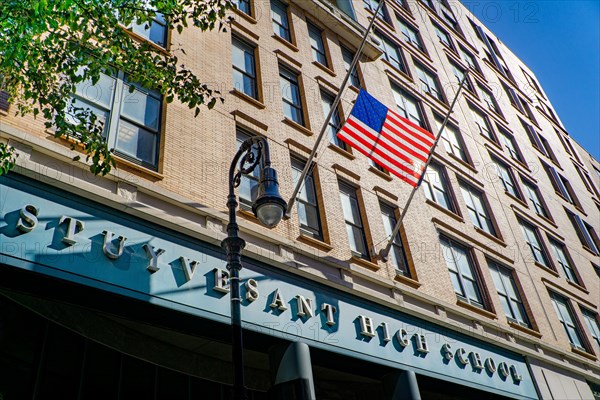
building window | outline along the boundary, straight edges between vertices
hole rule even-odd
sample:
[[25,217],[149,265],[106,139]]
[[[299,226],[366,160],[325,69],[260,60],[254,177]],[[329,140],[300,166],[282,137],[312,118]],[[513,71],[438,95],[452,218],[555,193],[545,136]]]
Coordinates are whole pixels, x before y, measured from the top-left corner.
[[556,192],[562,196],[566,200],[570,203],[577,207],[581,207],[579,202],[571,185],[569,181],[561,175],[557,173],[553,167],[543,163],[543,165],[552,184]]
[[540,137],[533,127],[529,124],[521,120],[521,123],[533,147],[540,151],[540,152],[546,156],[548,156],[540,139]]
[[447,179],[442,166],[433,162],[427,167],[423,181],[423,188],[426,198],[438,204],[446,209],[455,212],[454,207],[449,194]]
[[[459,86],[462,83],[465,77],[465,73],[463,69],[455,64],[451,62],[450,62],[453,72]],[[470,91],[472,90],[469,80],[467,79],[464,84],[464,88]]]
[[328,66],[328,65],[323,38],[323,31],[312,23],[308,22],[307,24],[308,28],[309,36],[310,43],[313,60],[321,64],[321,65]]
[[540,192],[539,192],[538,188],[531,183],[523,179],[523,185],[525,188],[525,192],[527,196],[534,208],[537,214],[543,217],[548,219],[550,218],[546,208],[541,198]]
[[598,321],[598,315],[587,309],[582,309],[582,313],[584,321],[585,321],[589,331],[591,335],[597,352],[600,352],[600,327]]
[[233,0],[234,5],[238,8],[237,9],[248,15],[251,15],[251,11],[250,0]]
[[[381,0],[363,0],[363,4],[364,3],[366,8],[372,12],[375,12],[377,9]],[[391,22],[389,17],[388,14],[385,3],[384,3],[377,14],[377,18],[378,18],[388,23],[390,23]]]
[[478,85],[479,93],[479,94],[481,98],[487,106],[489,110],[497,113],[500,114],[500,111],[496,102],[493,96],[490,92]]
[[375,32],[375,35],[380,42],[380,48],[383,52],[383,56],[386,61],[396,68],[405,73],[404,63],[402,61],[402,57],[398,46],[385,36],[378,32]]
[[498,176],[503,185],[505,191],[514,197],[521,199],[521,196],[517,187],[512,173],[509,168],[503,163],[499,161],[494,159],[494,162]]
[[[447,123],[441,134],[441,138],[440,139],[447,153],[451,154],[463,161],[468,163],[468,159],[464,150],[464,144],[461,136],[457,128]],[[436,116],[435,121],[438,132],[442,126],[443,121]]]
[[365,232],[363,225],[357,193],[357,189],[345,183],[340,181],[339,184],[340,195],[345,222],[351,251],[355,255],[361,258],[368,260],[370,259]]
[[579,284],[579,281],[576,274],[566,248],[564,244],[557,242],[556,240],[550,239],[550,244],[555,256],[556,260],[561,267],[565,275],[566,279],[574,283]]
[[255,51],[254,47],[239,39],[234,36],[232,39],[232,52],[233,78],[234,88],[253,98],[258,99],[256,77]]
[[[400,233],[399,231],[394,238],[389,255],[390,260],[399,275],[410,276],[406,257]],[[380,202],[380,206],[385,232],[389,241],[397,222],[394,208],[386,203]]]
[[410,43],[417,48],[422,51],[424,50],[418,31],[414,29],[402,20],[398,18],[398,24],[399,22],[401,32],[403,37],[406,42]]
[[452,50],[453,50],[449,35],[443,30],[435,24],[433,24],[434,28],[434,29],[439,40],[447,47]]
[[509,153],[512,159],[519,162],[524,163],[523,159],[519,151],[513,136],[511,134],[500,128],[499,129],[499,134],[500,132],[499,138],[500,142],[503,146]]
[[[352,51],[342,46],[341,48],[345,70],[347,72],[349,70],[355,55]],[[361,87],[356,65],[355,67],[350,75],[350,84],[355,87]]]
[[[156,170],[158,162],[159,141],[161,124],[161,117],[162,97],[159,92],[147,89],[129,81],[124,72],[118,71],[115,75],[100,74],[99,80],[95,85],[88,81],[79,83],[71,100],[70,109],[77,108],[88,109],[94,112],[98,119],[103,125],[103,135],[107,142],[109,148],[114,149],[115,154],[141,165]],[[75,124],[81,123],[72,116],[67,116],[67,120]]]
[[543,95],[539,86],[536,80],[530,75],[522,68],[521,69],[530,87],[534,89],[537,93],[543,96]]
[[155,13],[155,15],[150,23],[146,22],[139,24],[134,20],[129,28],[133,32],[147,40],[156,44],[166,49],[168,28],[165,20],[163,14],[159,13]]
[[[240,205],[242,209],[251,210],[253,203],[257,196],[258,187],[258,183],[260,175],[260,168],[256,167],[251,173],[242,175],[241,181],[239,187],[239,193]],[[236,131],[236,150],[238,150],[243,142],[252,136],[247,133],[239,129]],[[259,150],[254,144],[252,151],[257,158]]]
[[595,255],[600,255],[600,241],[593,227],[586,223],[582,218],[575,214],[565,210],[571,221],[579,239],[583,246],[592,251]]
[[553,292],[550,292],[551,300],[560,322],[563,327],[571,345],[574,347],[586,351],[582,341],[581,335],[567,299]]
[[[319,240],[323,240],[316,189],[312,170],[306,176],[303,184],[297,198],[297,209],[301,233]],[[292,156],[291,162],[293,182],[296,186],[306,163]]]
[[287,5],[278,0],[270,0],[271,8],[272,24],[275,34],[289,42],[291,42],[291,34],[289,22],[288,18],[288,14]]
[[409,120],[419,126],[425,127],[423,121],[418,102],[413,97],[408,94],[402,89],[396,85],[392,83],[392,89],[393,93],[399,113],[401,116]]
[[[340,114],[338,109],[333,114],[328,124],[327,131],[330,143],[331,143],[343,149],[347,150],[347,144],[341,140],[336,136],[341,127],[341,119]],[[334,97],[323,91],[321,91],[322,109],[323,109],[324,117],[326,117],[330,111],[334,100]]]
[[557,158],[554,153],[550,144],[541,134],[538,134],[538,137],[541,144],[543,148],[543,152],[547,157],[551,159],[554,164],[559,165],[558,159]]
[[474,57],[471,53],[467,52],[464,48],[460,47],[461,58],[470,68],[474,70],[479,71],[479,69]]
[[483,194],[470,186],[463,183],[460,185],[464,200],[466,204],[472,222],[475,226],[491,235],[496,236],[496,232],[491,218],[485,205]]
[[370,158],[368,158],[369,165],[377,170],[386,174],[390,174],[389,173],[384,167],[380,165],[372,159]]
[[485,137],[493,141],[496,141],[486,117],[478,111],[471,108],[471,112],[475,123],[477,127],[480,134]]
[[465,247],[441,235],[440,240],[444,257],[447,265],[455,292],[459,299],[481,308],[484,308],[484,304],[478,281],[472,266],[473,261],[469,250]]
[[437,78],[432,74],[419,65],[416,65],[416,69],[421,85],[421,89],[424,93],[428,93],[439,100],[444,102],[444,99],[439,89]]
[[600,193],[593,182],[589,174],[586,170],[582,168],[574,162],[573,163],[573,164],[586,188],[591,194],[600,197]]
[[301,125],[304,125],[304,118],[302,106],[298,76],[296,73],[284,67],[280,66],[279,70],[280,72],[280,81],[285,117]]
[[529,224],[521,220],[518,221],[520,225],[525,239],[535,261],[544,266],[550,269],[550,266],[546,252],[542,244],[536,228]]
[[528,318],[515,281],[513,276],[513,272],[507,268],[489,260],[489,265],[491,274],[504,311],[509,321],[512,321],[526,327],[531,327],[530,323]]

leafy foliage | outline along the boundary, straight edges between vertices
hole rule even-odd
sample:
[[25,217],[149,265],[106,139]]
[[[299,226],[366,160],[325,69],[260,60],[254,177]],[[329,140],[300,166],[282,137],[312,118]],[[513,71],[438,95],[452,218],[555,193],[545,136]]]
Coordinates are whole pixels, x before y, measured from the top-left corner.
[[[149,27],[156,16],[162,16],[173,36],[191,25],[201,30],[222,29],[226,20],[226,11],[232,7],[232,0],[0,0],[0,78],[19,114],[24,115],[31,113],[36,116],[41,113],[46,120],[46,128],[54,129],[56,137],[72,138],[83,147],[88,159],[92,159],[91,172],[105,175],[116,164],[103,134],[102,121],[88,109],[71,104],[71,96],[75,91],[77,84],[90,80],[95,85],[100,78],[100,74],[108,69],[125,71],[129,80],[162,93],[168,103],[176,98],[198,114],[201,104],[212,108],[220,98],[220,93],[208,87],[191,70],[180,64],[176,54],[180,52],[185,53],[183,49],[173,49],[168,53],[152,43],[134,37],[127,28],[133,24]],[[0,154],[0,165],[12,165],[3,163],[6,152]]]
[[16,159],[18,156],[14,148],[4,143],[0,143],[0,175],[6,174],[13,169],[16,163]]

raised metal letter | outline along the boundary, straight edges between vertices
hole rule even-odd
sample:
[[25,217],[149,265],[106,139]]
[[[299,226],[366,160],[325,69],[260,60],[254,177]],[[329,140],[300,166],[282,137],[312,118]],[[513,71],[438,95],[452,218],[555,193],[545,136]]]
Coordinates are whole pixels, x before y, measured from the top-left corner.
[[103,246],[103,251],[106,256],[112,259],[117,259],[122,255],[124,248],[124,244],[127,238],[123,236],[118,236],[118,245],[116,253],[112,250],[112,243],[114,235],[111,231],[106,230],[102,232],[105,236]]
[[370,337],[374,337],[375,336],[375,332],[372,319],[368,317],[361,315],[359,315],[361,330],[360,334],[364,336]]
[[166,251],[162,249],[156,249],[152,246],[147,244],[145,244],[141,247],[145,250],[146,254],[150,259],[150,261],[146,268],[148,268],[146,269],[152,273],[153,273],[159,270],[158,263],[158,257]]
[[33,205],[25,205],[20,211],[20,217],[17,223],[17,229],[23,233],[28,233],[32,231],[36,226],[38,221],[37,216],[39,213],[39,209]]
[[321,307],[321,311],[325,311],[327,320],[326,323],[328,326],[332,326],[336,324],[333,314],[337,311],[336,307],[327,303],[323,303]]
[[280,295],[279,289],[276,289],[273,295],[273,300],[270,305],[270,307],[274,309],[276,308],[281,311],[283,311],[287,310],[287,308],[281,297],[281,293]]
[[75,234],[84,230],[84,222],[71,217],[66,216],[62,215],[59,224],[67,223],[66,235],[62,238],[62,242],[69,245],[73,245],[77,242],[74,238]]
[[227,285],[228,285],[229,274],[227,271],[217,268],[213,269],[214,275],[215,285],[213,286],[213,290],[223,293],[229,293],[230,289]]
[[257,281],[251,278],[250,279],[244,283],[244,285],[246,290],[246,294],[245,298],[250,302],[252,302],[258,299],[259,297],[259,293],[257,283]]

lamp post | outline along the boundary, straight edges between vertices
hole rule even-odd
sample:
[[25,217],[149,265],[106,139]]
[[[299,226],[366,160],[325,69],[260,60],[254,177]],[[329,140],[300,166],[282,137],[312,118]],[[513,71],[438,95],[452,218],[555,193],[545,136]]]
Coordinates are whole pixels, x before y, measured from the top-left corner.
[[[262,137],[251,137],[243,142],[233,159],[229,171],[229,193],[227,203],[229,214],[229,221],[227,227],[227,237],[222,241],[221,246],[227,253],[227,268],[230,274],[230,289],[232,340],[232,359],[234,371],[234,400],[246,400],[247,396],[244,381],[243,341],[241,321],[241,302],[239,273],[242,268],[241,253],[245,246],[245,241],[239,237],[239,229],[236,219],[236,211],[238,204],[235,193],[235,188],[239,186],[243,175],[252,172],[263,160],[258,187],[258,193],[252,207],[253,212],[262,224],[270,228],[275,227],[281,220],[286,210],[286,202],[279,194],[278,184],[276,171],[270,166],[270,157],[268,144],[266,139]],[[253,149],[254,145],[259,149],[256,155]]]

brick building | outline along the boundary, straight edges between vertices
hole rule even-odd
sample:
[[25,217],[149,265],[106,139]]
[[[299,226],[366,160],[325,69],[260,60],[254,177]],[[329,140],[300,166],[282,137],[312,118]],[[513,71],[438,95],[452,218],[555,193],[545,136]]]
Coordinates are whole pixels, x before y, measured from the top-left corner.
[[[239,221],[245,241],[242,314],[246,344],[246,384],[253,399],[263,399],[290,380],[305,379],[318,399],[391,398],[416,382],[422,399],[600,399],[600,163],[569,137],[533,72],[460,3],[437,0],[389,0],[378,15],[372,35],[317,154],[314,165],[290,217],[271,230],[261,226],[250,210],[258,175],[245,176],[238,190],[240,201]],[[119,166],[105,177],[92,176],[83,162],[75,162],[68,142],[53,138],[38,119],[16,117],[5,101],[0,116],[0,140],[12,144],[20,154],[16,170],[1,178],[0,363],[0,398],[230,398],[231,375],[227,275],[221,242],[226,236],[227,171],[239,144],[252,134],[267,137],[283,197],[289,198],[378,1],[240,0],[228,32],[136,32],[140,39],[188,49],[181,61],[225,95],[225,103],[195,117],[184,105],[163,102],[160,95],[142,87],[129,94],[123,73],[105,77],[95,86],[82,83],[74,97],[106,117],[106,134]],[[421,126],[436,134],[466,70],[467,86],[459,97],[427,175],[408,212],[387,263],[376,259],[410,193],[410,187],[335,138],[334,133],[348,115],[360,87]],[[278,350],[298,341],[309,346],[311,369],[286,380]]]

